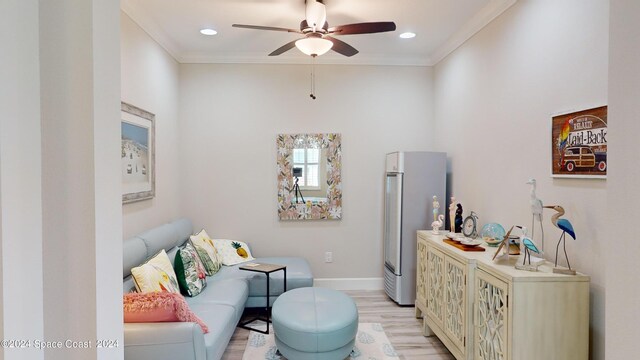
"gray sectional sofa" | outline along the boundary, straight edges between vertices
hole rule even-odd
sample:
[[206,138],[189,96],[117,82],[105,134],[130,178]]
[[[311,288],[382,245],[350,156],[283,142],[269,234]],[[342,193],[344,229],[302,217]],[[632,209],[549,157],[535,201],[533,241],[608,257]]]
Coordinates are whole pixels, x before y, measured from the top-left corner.
[[[192,298],[186,297],[187,302],[194,313],[204,321],[209,328],[209,333],[203,334],[199,325],[192,323],[124,323],[124,351],[126,360],[215,360],[220,359],[246,307],[264,307],[266,303],[266,277],[262,274],[239,270],[240,265],[223,267],[217,274],[207,278],[207,286],[201,294]],[[130,270],[164,248],[173,262],[178,247],[195,232],[189,219],[180,219],[173,222],[151,229],[125,241],[123,252],[123,289],[126,294],[135,288]],[[305,259],[293,257],[271,257],[267,258],[256,258],[255,262],[287,265],[287,290],[313,286],[313,277],[308,263]],[[278,271],[270,274],[271,305],[283,291],[283,272]]]

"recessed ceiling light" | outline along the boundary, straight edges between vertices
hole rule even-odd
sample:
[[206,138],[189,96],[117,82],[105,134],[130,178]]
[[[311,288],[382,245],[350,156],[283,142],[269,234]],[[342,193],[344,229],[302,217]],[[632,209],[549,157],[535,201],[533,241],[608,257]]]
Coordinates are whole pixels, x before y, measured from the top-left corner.
[[404,39],[408,39],[413,38],[417,35],[416,34],[412,32],[405,32],[401,34],[400,33],[399,37]]
[[209,28],[205,28],[205,29],[200,30],[200,33],[204,35],[216,35],[217,33],[217,31]]

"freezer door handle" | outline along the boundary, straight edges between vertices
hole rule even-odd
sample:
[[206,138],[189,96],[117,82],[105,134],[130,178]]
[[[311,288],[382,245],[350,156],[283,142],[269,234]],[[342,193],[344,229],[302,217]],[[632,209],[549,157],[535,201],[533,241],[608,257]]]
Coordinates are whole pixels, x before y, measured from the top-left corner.
[[402,242],[402,208],[403,174],[399,173],[396,175],[398,179],[397,184],[397,202],[396,206],[397,211],[396,214],[397,218],[396,221],[397,227],[395,236],[396,246],[397,251],[396,254],[396,267],[395,271],[396,275],[402,275],[401,266]]
[[401,230],[402,228],[402,192],[403,174],[399,173],[388,173],[386,181],[385,212],[385,231],[384,240],[385,244],[384,248],[385,252],[385,266],[396,275],[400,276],[402,272],[401,270],[402,236]]

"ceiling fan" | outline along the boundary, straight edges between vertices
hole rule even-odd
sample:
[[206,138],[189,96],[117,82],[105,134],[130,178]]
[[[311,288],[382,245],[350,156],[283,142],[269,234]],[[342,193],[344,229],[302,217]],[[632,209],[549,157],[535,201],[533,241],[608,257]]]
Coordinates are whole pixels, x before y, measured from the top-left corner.
[[251,25],[233,24],[232,27],[251,29],[289,32],[305,35],[300,39],[292,41],[273,51],[269,56],[277,56],[295,47],[307,55],[314,57],[322,55],[330,50],[334,51],[345,56],[350,57],[357,54],[358,50],[346,43],[332,36],[333,35],[349,35],[375,33],[393,31],[397,28],[394,22],[374,22],[356,23],[330,27],[326,20],[326,12],[324,0],[305,0],[306,5],[305,18],[300,25],[300,30],[276,27]]

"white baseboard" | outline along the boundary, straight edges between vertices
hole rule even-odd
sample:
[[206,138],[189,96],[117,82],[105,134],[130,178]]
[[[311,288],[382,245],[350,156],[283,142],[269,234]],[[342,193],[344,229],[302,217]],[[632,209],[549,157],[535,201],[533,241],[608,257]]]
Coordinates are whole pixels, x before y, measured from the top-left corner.
[[314,279],[314,287],[323,287],[338,290],[384,290],[384,278],[320,278],[318,279]]

